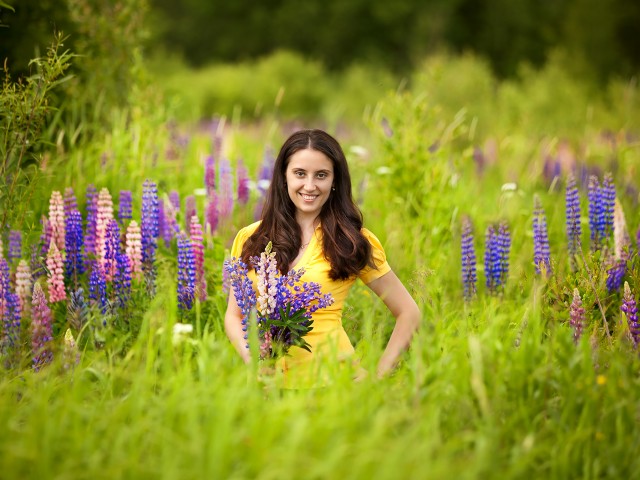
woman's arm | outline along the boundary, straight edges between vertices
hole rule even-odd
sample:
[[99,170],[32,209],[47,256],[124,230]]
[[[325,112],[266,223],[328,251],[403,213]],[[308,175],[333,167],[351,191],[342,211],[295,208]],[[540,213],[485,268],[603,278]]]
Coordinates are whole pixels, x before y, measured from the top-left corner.
[[244,338],[245,334],[242,325],[242,312],[236,301],[233,289],[233,287],[231,287],[229,295],[228,306],[225,315],[225,331],[229,339],[238,352],[245,363],[250,363],[250,352],[248,348],[246,348],[247,342]]
[[380,297],[395,318],[396,323],[391,336],[383,354],[379,361],[376,374],[380,377],[385,375],[395,367],[401,354],[409,345],[413,334],[418,328],[421,317],[421,313],[415,301],[392,270],[366,285]]

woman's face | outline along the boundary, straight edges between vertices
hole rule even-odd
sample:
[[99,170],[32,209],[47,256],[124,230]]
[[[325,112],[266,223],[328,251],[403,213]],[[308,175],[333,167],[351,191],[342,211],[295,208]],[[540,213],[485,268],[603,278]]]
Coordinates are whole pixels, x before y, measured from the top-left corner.
[[323,153],[317,150],[309,149],[304,149],[296,152],[289,159],[286,171],[286,183],[289,196],[296,208],[296,215],[297,219],[308,217],[316,218],[329,197],[334,180],[333,162]]

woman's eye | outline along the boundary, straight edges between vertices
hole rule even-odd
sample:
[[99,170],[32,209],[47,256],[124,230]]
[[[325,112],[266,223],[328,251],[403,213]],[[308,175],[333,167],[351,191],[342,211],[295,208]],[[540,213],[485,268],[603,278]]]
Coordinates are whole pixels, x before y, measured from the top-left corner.
[[302,177],[304,176],[304,172],[295,172],[295,175],[301,178]]
[[326,178],[327,174],[326,176],[326,173],[320,173],[316,176],[318,176],[318,178],[322,179]]

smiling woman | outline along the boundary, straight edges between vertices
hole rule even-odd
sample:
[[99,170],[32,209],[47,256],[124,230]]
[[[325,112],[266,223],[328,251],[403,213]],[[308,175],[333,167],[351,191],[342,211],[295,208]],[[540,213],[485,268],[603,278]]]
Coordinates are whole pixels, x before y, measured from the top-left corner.
[[[382,299],[396,319],[396,325],[378,365],[377,374],[382,377],[393,368],[403,350],[408,347],[421,315],[415,302],[389,266],[383,247],[373,233],[363,227],[362,215],[352,199],[350,176],[345,156],[338,142],[322,130],[304,130],[293,134],[283,145],[275,162],[273,178],[268,191],[261,220],[240,230],[233,244],[231,255],[242,260],[249,268],[248,276],[256,286],[256,273],[250,259],[260,255],[271,241],[281,275],[292,269],[305,269],[301,282],[314,282],[322,285],[322,294],[332,294],[334,303],[329,307],[318,310],[312,316],[313,330],[306,336],[311,352],[292,346],[287,357],[280,358],[278,366],[283,375],[285,388],[317,387],[328,383],[332,372],[347,364],[344,360],[353,359],[354,350],[343,328],[341,319],[344,302],[353,284],[359,278]],[[242,325],[243,314],[232,290],[225,318],[225,328],[229,338],[245,362],[251,361]]]

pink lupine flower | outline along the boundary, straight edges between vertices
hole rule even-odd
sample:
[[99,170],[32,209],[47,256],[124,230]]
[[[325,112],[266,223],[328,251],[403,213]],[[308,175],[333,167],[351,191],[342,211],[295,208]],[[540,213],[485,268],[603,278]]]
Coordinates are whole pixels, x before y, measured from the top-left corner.
[[225,158],[220,163],[219,169],[220,175],[220,215],[224,218],[228,218],[231,214],[233,210],[234,202],[233,180],[232,169],[229,160]]
[[242,161],[243,160],[239,160],[237,166],[236,174],[237,176],[237,197],[238,201],[241,205],[245,205],[249,199],[249,181],[247,169]]
[[65,220],[63,198],[59,191],[53,191],[51,196],[49,208],[49,218],[48,218],[51,230],[51,238],[55,243],[59,250],[64,250],[65,244]]
[[191,227],[190,234],[192,247],[195,259],[196,281],[196,294],[199,300],[202,301],[206,300],[207,292],[207,286],[204,271],[204,251],[202,227],[200,224],[197,216],[193,216],[191,220]]
[[259,314],[265,317],[270,316],[273,312],[276,305],[277,285],[278,272],[277,269],[277,263],[275,257],[275,252],[271,251],[271,242],[265,251],[261,253],[259,261],[256,266],[257,284],[258,295],[257,302],[257,309]]
[[108,189],[104,188],[100,192],[98,199],[98,205],[96,223],[96,253],[98,257],[98,261],[103,264],[105,260],[107,247],[106,246],[107,228],[110,221],[114,218],[113,209],[113,201]]
[[28,264],[25,260],[20,260],[16,272],[16,293],[19,299],[20,311],[22,316],[29,312],[30,308],[30,304],[29,300],[31,297],[32,281],[30,268]]
[[132,220],[127,228],[126,239],[126,253],[129,258],[131,269],[132,277],[138,279],[140,278],[142,271],[142,257],[141,234],[140,228],[135,220]]
[[53,303],[67,299],[64,285],[63,268],[63,264],[62,257],[55,242],[52,240],[47,256],[46,263],[48,271],[48,277],[47,282],[49,290],[49,294],[50,302]]
[[206,225],[207,231],[211,234],[215,233],[219,222],[218,207],[218,201],[217,196],[214,191],[211,197],[210,196],[209,202],[206,208]]
[[51,347],[51,343],[53,339],[52,328],[52,315],[42,288],[39,283],[35,283],[32,299],[32,336],[33,366],[36,371],[52,361],[53,355]]

